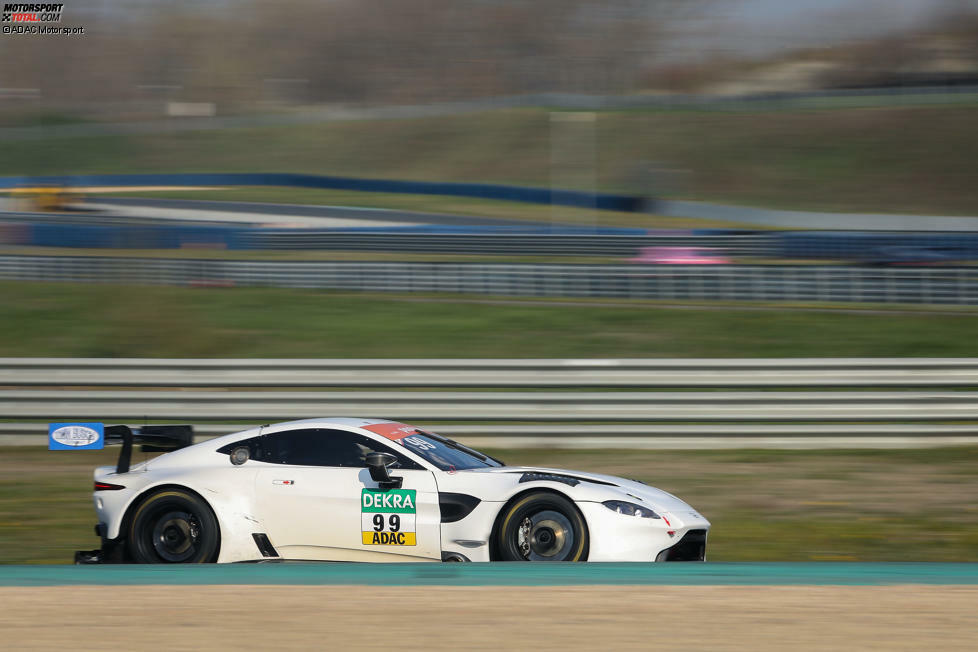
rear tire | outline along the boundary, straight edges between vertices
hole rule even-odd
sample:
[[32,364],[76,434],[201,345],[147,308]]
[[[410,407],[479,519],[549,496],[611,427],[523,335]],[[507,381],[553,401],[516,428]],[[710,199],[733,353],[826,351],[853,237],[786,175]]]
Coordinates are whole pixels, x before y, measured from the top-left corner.
[[131,520],[128,539],[128,547],[131,558],[137,563],[207,563],[216,561],[220,545],[220,533],[216,517],[207,503],[197,495],[183,489],[168,489],[151,494],[140,503]]
[[502,561],[587,561],[589,541],[586,523],[580,513],[571,501],[555,493],[539,492],[529,494],[520,498],[501,513],[496,538],[496,548]]

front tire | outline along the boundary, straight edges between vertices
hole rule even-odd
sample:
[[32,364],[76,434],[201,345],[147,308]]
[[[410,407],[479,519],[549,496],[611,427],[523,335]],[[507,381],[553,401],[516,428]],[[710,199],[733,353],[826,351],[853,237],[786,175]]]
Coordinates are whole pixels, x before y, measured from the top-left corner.
[[587,560],[589,540],[586,524],[580,513],[571,501],[555,493],[538,492],[523,496],[503,511],[497,533],[496,548],[502,561],[567,561],[574,562]]
[[219,527],[214,513],[204,500],[195,494],[181,489],[168,489],[151,494],[141,502],[133,516],[129,530],[128,545],[130,556],[137,563],[207,563],[216,561],[219,550],[220,538]]

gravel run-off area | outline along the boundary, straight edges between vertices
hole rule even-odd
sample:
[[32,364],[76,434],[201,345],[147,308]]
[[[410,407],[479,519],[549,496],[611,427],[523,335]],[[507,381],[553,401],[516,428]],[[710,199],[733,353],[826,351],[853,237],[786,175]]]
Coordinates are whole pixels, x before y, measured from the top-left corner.
[[978,586],[844,586],[428,587],[310,586],[140,586],[0,587],[0,629],[5,649],[83,650],[364,649],[561,649],[808,650],[973,650],[978,639]]

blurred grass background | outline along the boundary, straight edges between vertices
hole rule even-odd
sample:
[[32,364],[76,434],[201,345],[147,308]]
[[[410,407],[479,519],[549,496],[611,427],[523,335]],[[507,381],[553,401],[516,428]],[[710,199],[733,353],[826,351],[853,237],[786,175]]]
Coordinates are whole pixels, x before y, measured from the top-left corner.
[[459,298],[350,294],[326,291],[256,288],[191,288],[13,282],[0,282],[4,314],[0,323],[0,356],[164,357],[654,357],[978,356],[978,315],[972,311],[927,313],[908,311],[896,317],[889,311],[750,309],[726,307],[665,307],[653,304],[603,304],[599,302],[466,301]]

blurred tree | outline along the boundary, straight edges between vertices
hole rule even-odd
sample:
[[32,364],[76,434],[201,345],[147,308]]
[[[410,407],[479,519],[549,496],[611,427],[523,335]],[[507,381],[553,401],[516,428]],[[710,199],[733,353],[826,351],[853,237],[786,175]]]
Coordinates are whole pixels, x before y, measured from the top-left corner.
[[355,0],[285,0],[273,3],[251,0],[198,3],[104,2],[79,0],[66,7],[64,25],[85,24],[86,35],[73,38],[5,38],[0,41],[4,66],[0,68],[0,87],[40,87],[45,101],[77,104],[135,102],[147,99],[146,89],[169,89],[168,99],[215,102],[225,108],[283,97],[274,80],[300,80],[302,90],[290,96],[296,102],[423,102],[554,91],[592,93],[636,91],[656,53],[657,38],[678,0]]

